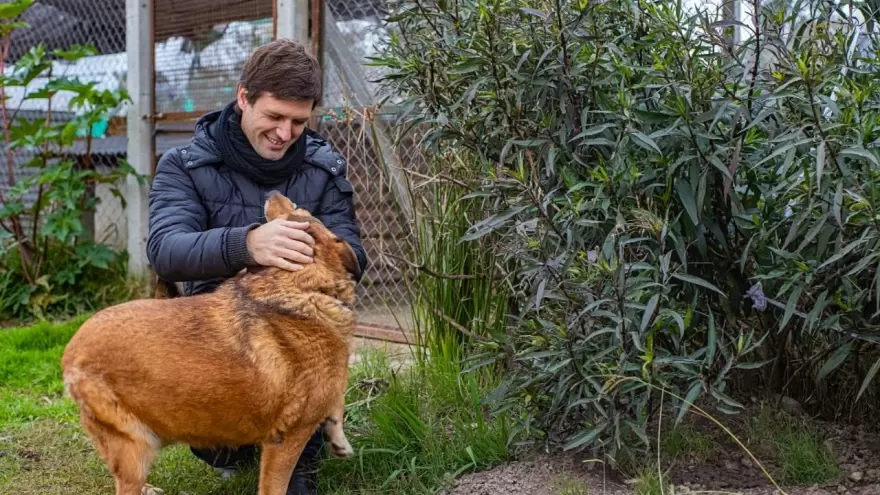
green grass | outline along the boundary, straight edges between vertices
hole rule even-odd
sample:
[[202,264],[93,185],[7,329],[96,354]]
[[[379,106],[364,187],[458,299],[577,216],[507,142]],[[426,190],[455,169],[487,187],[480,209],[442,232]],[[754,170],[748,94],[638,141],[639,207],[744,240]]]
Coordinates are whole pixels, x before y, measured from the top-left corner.
[[[489,467],[508,459],[508,426],[500,420],[489,420],[479,399],[497,383],[481,374],[462,374],[456,364],[435,360],[419,361],[409,368],[393,371],[382,354],[373,352],[352,368],[350,388],[347,393],[346,432],[357,453],[352,459],[342,460],[327,457],[321,468],[320,483],[323,494],[410,494],[433,493],[461,472]],[[63,393],[59,364],[63,348],[85,317],[66,322],[0,331],[0,453],[0,493],[33,494],[112,493],[112,479],[77,423],[77,409]],[[225,480],[190,453],[187,447],[178,445],[164,449],[152,469],[148,481],[171,495],[185,492],[191,495],[254,494],[257,472],[253,467]]]
[[670,492],[667,479],[667,473],[659,473],[655,465],[654,467],[647,467],[642,471],[641,475],[636,478],[633,488],[636,495],[662,495]]
[[589,490],[587,486],[580,482],[565,478],[555,480],[554,485],[555,492],[559,495],[589,495]]
[[778,448],[783,481],[789,483],[804,484],[804,485],[824,482],[836,478],[841,474],[840,469],[834,457],[824,444],[817,432],[786,428],[777,435],[779,444]]
[[666,457],[675,458],[685,456],[704,461],[717,451],[718,446],[714,439],[709,436],[698,431],[688,424],[680,424],[680,425],[665,432],[662,436],[660,447],[661,454]]
[[798,417],[777,409],[772,405],[764,405],[748,422],[745,433],[750,448],[756,455],[775,458],[778,466],[778,475],[782,483],[806,485],[830,481],[840,476],[841,472],[835,457],[825,444],[823,435],[819,428]]
[[[431,360],[393,375],[382,372],[388,368],[380,354],[374,354],[366,358],[363,365],[356,371],[348,398],[349,403],[346,430],[357,452],[356,461],[330,459],[324,463],[322,481],[324,491],[340,493],[431,493],[450,478],[465,471],[482,469],[507,460],[508,429],[506,424],[498,420],[488,421],[479,399],[493,383],[480,383],[476,375],[462,375],[453,367],[442,366]],[[376,378],[388,384],[376,395]]]

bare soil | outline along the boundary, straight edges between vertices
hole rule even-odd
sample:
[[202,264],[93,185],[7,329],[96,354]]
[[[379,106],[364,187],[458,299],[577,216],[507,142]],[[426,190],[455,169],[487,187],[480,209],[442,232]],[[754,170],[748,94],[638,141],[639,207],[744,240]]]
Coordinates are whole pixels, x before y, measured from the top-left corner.
[[[639,495],[632,480],[621,480],[619,476],[599,470],[589,470],[580,465],[574,456],[544,454],[528,461],[517,461],[492,469],[463,476],[457,480],[454,489],[445,491],[443,495],[585,495],[590,494],[625,495]],[[764,480],[760,487],[748,488],[736,485],[745,479],[747,484],[756,477],[743,476],[721,468],[704,466],[700,471],[700,481],[712,480],[707,483],[689,483],[685,485],[672,485],[671,490],[665,491],[667,495],[686,493],[722,493],[728,495],[880,495],[880,483],[853,483],[845,480],[810,487],[783,486],[778,489]],[[707,488],[724,484],[727,488]]]
[[[663,493],[716,493],[750,495],[830,495],[834,494],[867,495],[880,495],[880,438],[875,425],[864,426],[829,423],[807,417],[800,408],[782,405],[759,421],[757,408],[733,419],[725,417],[725,425],[745,446],[772,477],[773,482],[740,445],[707,418],[694,417],[686,422],[690,429],[708,440],[708,446],[699,453],[689,449],[687,453],[661,456],[664,482],[673,489]],[[557,453],[533,455],[493,469],[461,476],[445,495],[584,495],[588,494],[637,495],[636,480],[604,468],[602,464],[582,454]],[[785,477],[778,441],[771,438],[772,431],[784,427],[780,414],[816,435],[836,461],[840,474],[821,483],[804,486],[784,483]]]
[[468,474],[459,478],[454,488],[445,492],[444,495],[575,495],[601,493],[612,495],[626,495],[634,492],[610,473],[603,473],[601,466],[581,456],[563,453],[538,455],[526,460],[520,460],[485,471]]

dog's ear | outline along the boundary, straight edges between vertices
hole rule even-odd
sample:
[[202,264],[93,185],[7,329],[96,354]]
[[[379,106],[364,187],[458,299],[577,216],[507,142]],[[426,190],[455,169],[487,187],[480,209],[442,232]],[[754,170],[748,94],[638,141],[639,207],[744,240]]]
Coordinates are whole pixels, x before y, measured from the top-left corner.
[[296,205],[288,198],[277,191],[272,191],[268,196],[264,206],[264,213],[267,222],[275,220],[279,218],[286,218],[296,210]]
[[357,257],[353,248],[348,243],[343,241],[344,248],[342,249],[341,258],[344,267],[351,276],[354,281],[359,282],[362,276],[362,271]]

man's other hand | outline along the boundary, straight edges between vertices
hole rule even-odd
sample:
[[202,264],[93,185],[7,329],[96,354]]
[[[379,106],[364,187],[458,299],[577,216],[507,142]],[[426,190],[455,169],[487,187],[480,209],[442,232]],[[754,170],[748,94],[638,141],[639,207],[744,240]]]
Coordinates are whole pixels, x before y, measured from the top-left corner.
[[313,250],[314,240],[307,231],[309,224],[305,222],[294,222],[281,219],[277,219],[250,231],[247,236],[247,248],[253,260],[257,263],[264,266],[273,266],[292,271],[302,270],[304,264],[313,262]]

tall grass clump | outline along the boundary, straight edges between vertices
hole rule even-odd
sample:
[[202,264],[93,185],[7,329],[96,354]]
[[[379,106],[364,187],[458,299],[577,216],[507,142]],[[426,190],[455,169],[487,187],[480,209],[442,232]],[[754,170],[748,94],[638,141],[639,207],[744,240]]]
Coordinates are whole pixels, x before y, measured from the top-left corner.
[[[748,23],[732,22],[700,5],[687,11],[681,2],[550,0],[430,0],[393,3],[388,21],[390,40],[374,63],[386,71],[383,82],[394,104],[405,109],[399,124],[423,132],[422,147],[431,162],[413,258],[419,294],[432,334],[480,351],[463,356],[502,372],[504,379],[486,400],[518,419],[517,431],[569,449],[590,448],[620,462],[640,458],[653,447],[646,429],[663,407],[670,407],[677,424],[695,400],[712,403],[719,412],[735,414],[744,408],[731,389],[731,378],[748,372],[753,384],[797,396],[801,390],[818,390],[829,409],[864,404],[855,398],[878,397],[875,382],[880,305],[880,173],[878,112],[880,87],[876,81],[877,34],[873,22],[858,24],[853,14],[862,6],[821,2],[751,2]],[[733,28],[739,30],[743,40],[734,44]]]
[[464,186],[468,171],[457,156],[448,155],[431,159],[432,173],[429,180],[414,180],[410,182],[415,203],[413,223],[414,229],[410,250],[415,260],[407,282],[413,299],[412,310],[416,336],[421,344],[419,359],[431,357],[459,366],[465,355],[463,351],[476,341],[485,340],[502,332],[507,309],[508,292],[498,285],[501,281],[491,243],[486,242],[464,243],[459,241],[468,233],[469,226],[480,217],[488,206],[481,197],[462,198],[468,191]]
[[379,493],[436,493],[462,472],[485,469],[508,459],[509,422],[501,418],[489,418],[481,399],[499,380],[486,382],[477,374],[463,374],[446,360],[435,358],[419,360],[410,367],[389,373],[389,363],[384,355],[367,353],[362,363],[355,367],[347,397],[346,432],[355,447],[356,453],[354,459],[340,460],[329,458],[321,465],[321,478],[327,486],[321,488],[336,493],[362,493],[367,486]]

